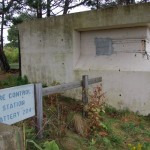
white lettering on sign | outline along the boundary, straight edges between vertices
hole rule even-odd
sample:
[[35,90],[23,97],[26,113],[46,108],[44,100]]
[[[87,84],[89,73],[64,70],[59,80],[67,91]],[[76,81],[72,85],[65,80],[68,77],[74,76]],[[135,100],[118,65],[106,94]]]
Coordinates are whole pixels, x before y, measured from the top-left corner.
[[30,84],[26,85],[20,86],[9,88],[8,88],[0,90],[0,122],[3,123],[10,125],[23,120],[29,118],[33,116],[35,116],[35,105],[34,90],[34,86],[33,84]]

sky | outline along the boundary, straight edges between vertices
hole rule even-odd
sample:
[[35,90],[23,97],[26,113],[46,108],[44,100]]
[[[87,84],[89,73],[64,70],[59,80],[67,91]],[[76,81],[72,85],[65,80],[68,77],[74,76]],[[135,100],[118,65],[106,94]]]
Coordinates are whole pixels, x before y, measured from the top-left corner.
[[[81,6],[77,7],[69,11],[71,12],[68,13],[73,13],[86,11],[90,10],[90,8],[85,6]],[[4,44],[8,43],[7,37],[8,35],[7,30],[9,29],[4,29]]]

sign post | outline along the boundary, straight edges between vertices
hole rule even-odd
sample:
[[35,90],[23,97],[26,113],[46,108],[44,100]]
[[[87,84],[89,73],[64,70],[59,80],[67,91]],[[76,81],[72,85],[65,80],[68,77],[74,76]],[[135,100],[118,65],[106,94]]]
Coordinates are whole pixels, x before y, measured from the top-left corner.
[[34,84],[29,84],[27,85],[20,86],[9,88],[8,88],[0,90],[0,122],[6,124],[10,125],[23,120],[29,118],[33,116],[35,116],[35,106],[34,89]]

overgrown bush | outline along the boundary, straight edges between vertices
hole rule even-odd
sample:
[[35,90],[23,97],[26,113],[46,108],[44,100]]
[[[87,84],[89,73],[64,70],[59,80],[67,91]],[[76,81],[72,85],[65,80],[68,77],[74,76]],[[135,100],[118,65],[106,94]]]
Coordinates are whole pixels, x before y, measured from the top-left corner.
[[4,52],[7,58],[9,63],[17,63],[19,60],[19,52],[18,48],[6,47],[4,47]]
[[106,102],[105,94],[102,90],[102,85],[98,85],[100,86],[95,87],[93,91],[92,95],[90,95],[90,102],[86,105],[84,109],[85,109],[86,112],[87,110],[89,121],[89,126],[91,130],[90,129],[91,134],[96,134],[100,132],[101,133],[100,131],[107,130],[107,127],[102,123],[102,119],[101,114],[104,113],[105,113],[105,100]]
[[9,76],[6,80],[0,81],[0,88],[7,88],[11,87],[16,86],[24,85],[29,83],[27,76],[21,77],[13,76]]

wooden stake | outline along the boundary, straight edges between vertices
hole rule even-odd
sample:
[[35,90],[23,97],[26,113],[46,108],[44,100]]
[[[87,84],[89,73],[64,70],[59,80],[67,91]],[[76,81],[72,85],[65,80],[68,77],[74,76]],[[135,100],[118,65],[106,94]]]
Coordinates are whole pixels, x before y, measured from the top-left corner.
[[[85,106],[88,102],[88,75],[83,75],[82,78],[82,101]],[[83,110],[83,115],[85,118],[86,114]]]
[[35,85],[35,92],[36,106],[36,118],[37,132],[38,135],[36,136],[40,139],[44,138],[43,137],[43,131],[42,127],[43,123],[43,107],[42,92],[42,84],[40,83],[36,84]]

